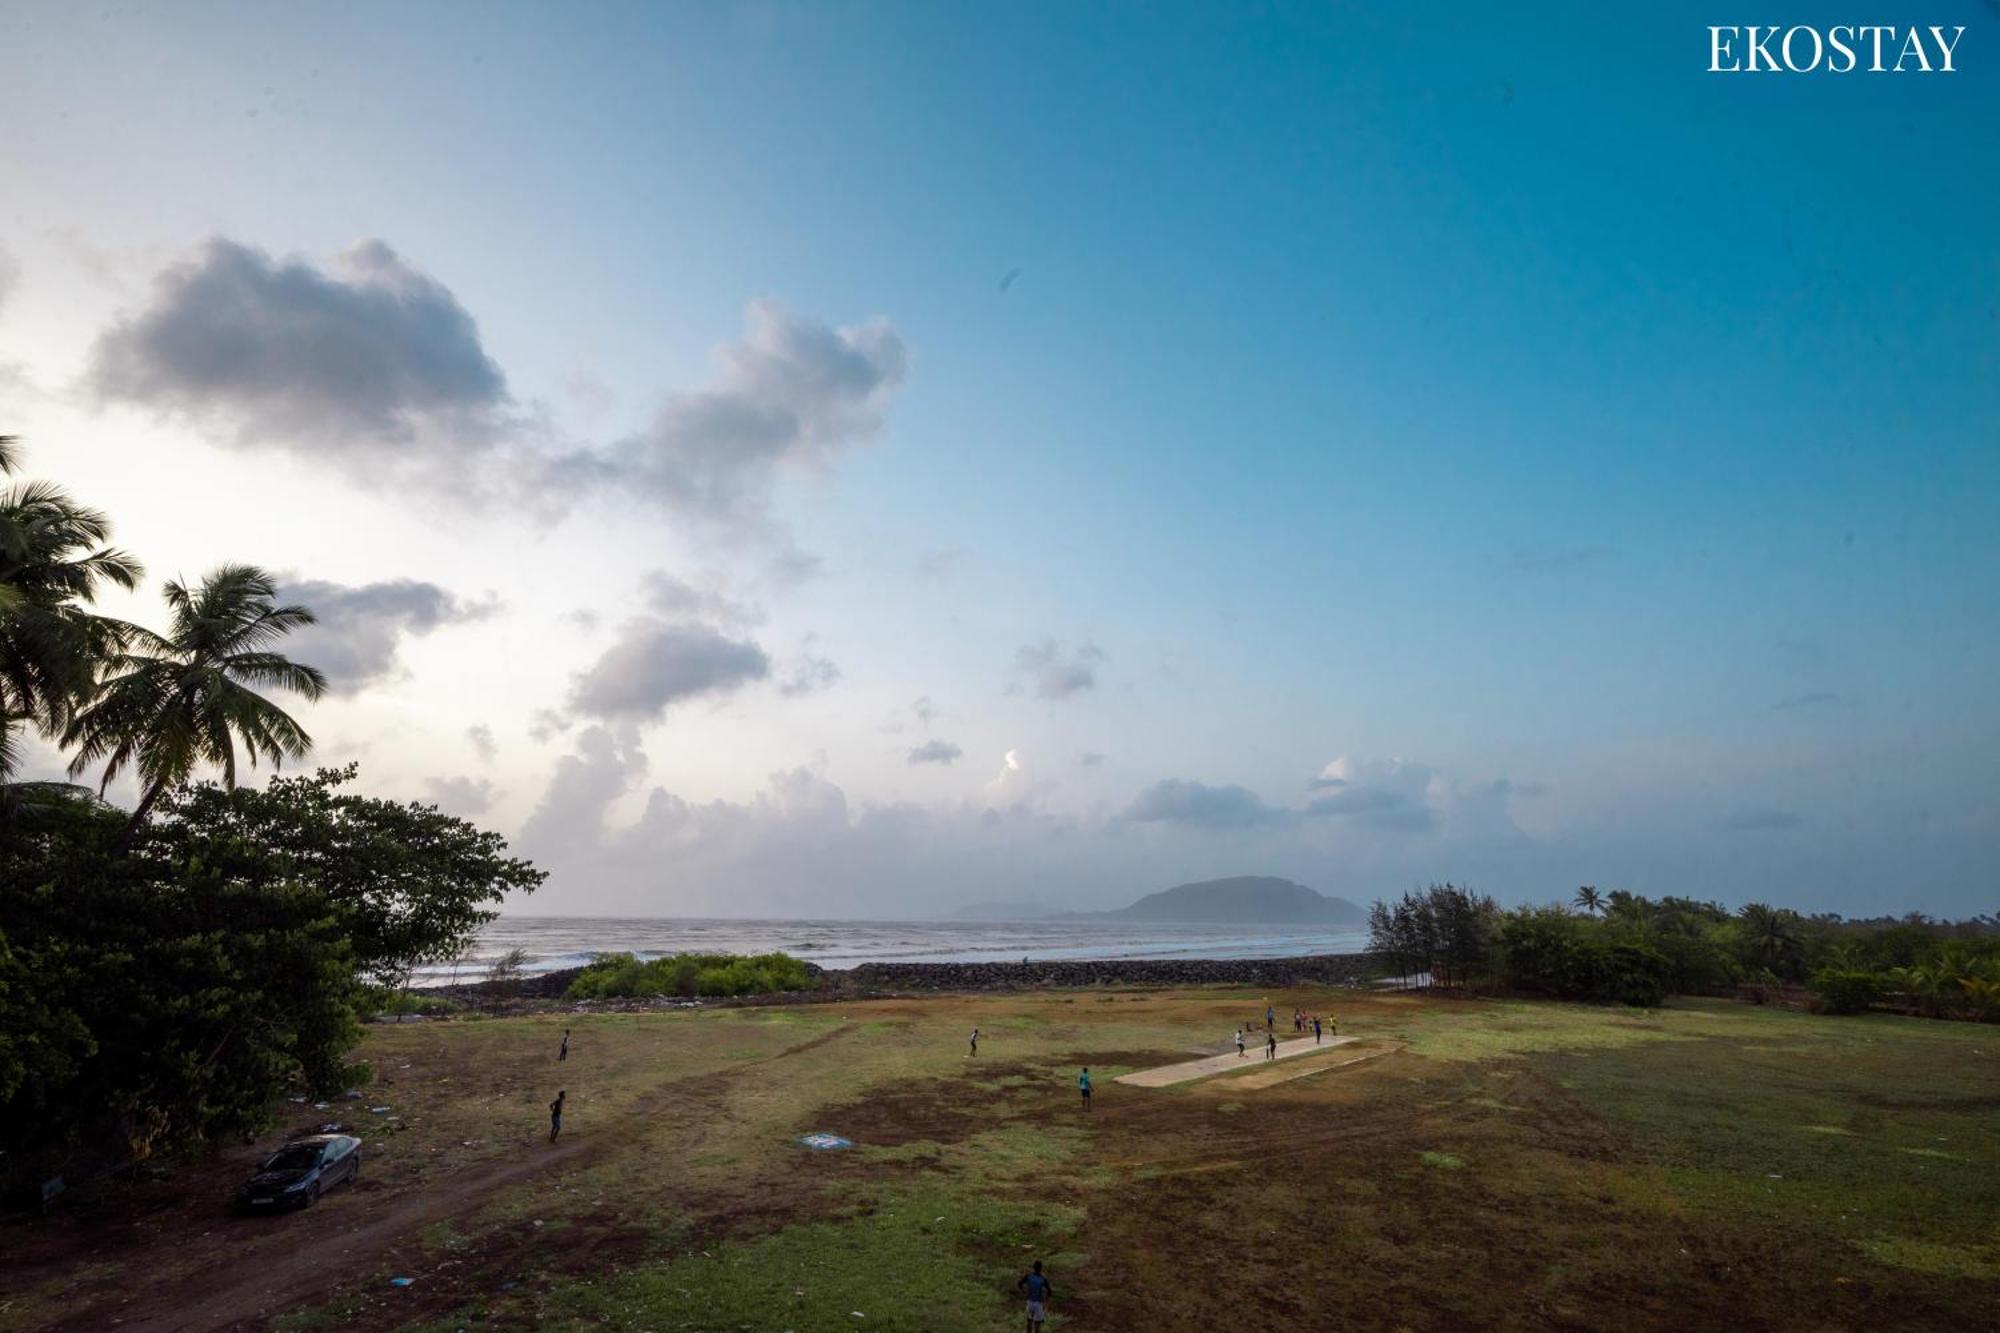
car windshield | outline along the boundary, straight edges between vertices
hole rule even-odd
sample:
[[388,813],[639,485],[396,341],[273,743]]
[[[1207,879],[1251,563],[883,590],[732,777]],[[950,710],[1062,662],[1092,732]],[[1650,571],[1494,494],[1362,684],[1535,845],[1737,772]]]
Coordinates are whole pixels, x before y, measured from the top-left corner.
[[266,1170],[304,1170],[318,1163],[321,1150],[317,1144],[294,1144],[283,1148],[264,1165]]

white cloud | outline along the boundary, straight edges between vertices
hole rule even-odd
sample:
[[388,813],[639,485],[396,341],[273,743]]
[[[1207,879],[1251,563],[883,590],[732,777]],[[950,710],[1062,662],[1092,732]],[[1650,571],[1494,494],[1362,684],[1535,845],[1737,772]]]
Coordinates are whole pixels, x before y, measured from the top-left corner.
[[744,337],[719,349],[720,372],[707,387],[670,396],[647,429],[605,447],[573,451],[559,465],[559,475],[578,488],[611,490],[652,503],[714,537],[776,543],[794,578],[805,576],[810,558],[789,550],[789,542],[769,513],[773,491],[781,471],[825,473],[843,452],[879,432],[888,400],[903,380],[909,356],[900,337],[885,319],[839,328],[791,314],[775,303],[761,300],[748,306]]
[[491,805],[496,794],[494,785],[490,780],[456,776],[427,779],[427,785],[432,801],[447,813],[464,818],[475,817],[485,812]]
[[1016,653],[1016,668],[1037,697],[1050,700],[1064,699],[1095,688],[1096,683],[1095,667],[1104,659],[1104,653],[1093,643],[1082,643],[1073,653],[1062,650],[1050,637],[1037,644],[1024,645]]
[[933,738],[910,750],[907,756],[907,762],[912,765],[929,764],[949,765],[961,757],[964,752],[958,744],[939,738]]
[[396,676],[398,647],[405,637],[423,637],[445,626],[485,620],[499,609],[494,599],[469,602],[433,583],[399,578],[354,587],[321,580],[291,578],[278,587],[279,604],[300,604],[312,611],[317,621],[290,634],[281,647],[292,659],[318,667],[326,674],[331,692],[351,695]]
[[1204,829],[1239,829],[1282,822],[1291,817],[1290,812],[1273,808],[1248,789],[1234,785],[1214,787],[1195,781],[1167,778],[1140,791],[1125,812],[1125,819],[1141,823],[1164,823]]
[[364,240],[340,256],[329,271],[299,257],[277,260],[263,250],[217,237],[191,259],[168,267],[155,281],[151,304],[103,333],[94,350],[90,384],[100,401],[130,404],[196,423],[227,443],[300,452],[366,472],[389,458],[436,450],[477,451],[494,443],[510,400],[504,375],[483,347],[476,324],[448,288],[409,265],[381,240]]
[[711,627],[697,624],[671,624],[652,617],[640,617],[626,623],[616,640],[590,668],[576,676],[568,701],[573,712],[605,721],[645,722],[658,719],[672,704],[699,696],[727,693],[770,674],[769,658],[755,642],[728,638]]

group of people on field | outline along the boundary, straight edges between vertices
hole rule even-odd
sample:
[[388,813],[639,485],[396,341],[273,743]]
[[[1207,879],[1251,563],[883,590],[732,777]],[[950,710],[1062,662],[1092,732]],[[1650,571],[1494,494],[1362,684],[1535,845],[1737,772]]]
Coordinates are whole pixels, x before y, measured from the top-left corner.
[[[1292,1018],[1295,1033],[1311,1032],[1317,1046],[1327,1033],[1337,1033],[1337,1020],[1329,1016],[1307,1015],[1304,1011],[1295,1009]],[[1276,1060],[1277,1041],[1275,1023],[1277,1015],[1274,1006],[1267,1006],[1264,1018],[1266,1028],[1265,1059]],[[1239,1058],[1245,1057],[1248,1033],[1254,1029],[1254,1019],[1251,1024],[1239,1025],[1233,1036]]]

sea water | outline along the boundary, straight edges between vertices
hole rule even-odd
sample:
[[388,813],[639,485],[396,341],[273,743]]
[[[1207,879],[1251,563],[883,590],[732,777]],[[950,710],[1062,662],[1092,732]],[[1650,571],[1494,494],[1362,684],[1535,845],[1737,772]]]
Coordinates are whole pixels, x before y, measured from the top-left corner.
[[681,952],[751,954],[781,951],[827,968],[844,969],[863,963],[1105,959],[1259,958],[1360,952],[1366,948],[1367,932],[1352,928],[1241,924],[1168,924],[1055,919],[1005,922],[752,920],[738,919],[570,917],[504,915],[488,925],[461,960],[418,968],[413,984],[434,985],[483,979],[495,962],[518,948],[527,955],[524,972],[544,972],[583,965],[600,952],[632,952],[643,958]]

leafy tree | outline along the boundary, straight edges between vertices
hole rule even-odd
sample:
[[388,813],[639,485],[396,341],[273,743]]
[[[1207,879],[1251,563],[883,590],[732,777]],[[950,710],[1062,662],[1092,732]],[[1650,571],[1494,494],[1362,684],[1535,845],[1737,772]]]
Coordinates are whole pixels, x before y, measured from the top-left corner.
[[[85,609],[92,597],[104,586],[133,588],[141,576],[141,565],[129,555],[106,545],[111,527],[103,513],[80,504],[49,482],[22,482],[0,491],[0,784],[9,780],[18,764],[17,727],[31,725],[50,735],[60,734],[95,688],[99,661],[121,643],[128,626]],[[13,437],[0,437],[0,475],[13,475],[20,457]]]
[[253,767],[261,758],[278,767],[309,752],[311,739],[295,720],[256,689],[282,687],[314,701],[325,691],[325,679],[318,669],[292,662],[270,647],[290,632],[315,620],[306,607],[277,605],[272,577],[252,565],[225,565],[212,572],[192,591],[176,580],[165,585],[171,627],[165,636],[135,627],[110,659],[96,701],[67,727],[63,740],[77,749],[69,768],[73,777],[103,762],[102,789],[128,765],[138,773],[144,790],[130,821],[135,830],[166,791],[186,783],[200,763],[219,767],[226,787],[236,787],[238,742],[242,744]]
[[1588,914],[1595,915],[1602,910],[1604,903],[1603,897],[1594,886],[1583,886],[1578,889],[1573,900],[1575,905]]
[[22,817],[0,843],[0,1172],[32,1175],[139,1158],[262,1129],[280,1095],[295,1089],[327,1095],[365,1076],[345,1060],[356,1040],[364,977],[398,972],[417,959],[454,957],[504,893],[537,885],[541,872],[506,856],[500,839],[429,808],[341,794],[352,768],[274,782],[269,792],[204,784],[163,797],[155,817],[133,835],[124,813],[89,796],[71,797]]
[[1491,898],[1451,884],[1432,885],[1420,893],[1407,892],[1393,906],[1377,901],[1370,910],[1371,951],[1389,958],[1404,977],[1416,972],[1429,973],[1433,985],[1462,985],[1487,971],[1498,907]]
[[341,790],[357,776],[356,764],[306,775],[273,778],[264,790],[198,784],[169,800],[170,817],[146,831],[133,850],[177,875],[198,866],[211,875],[255,888],[293,882],[314,890],[341,926],[360,972],[378,982],[397,983],[415,966],[457,958],[510,892],[531,893],[547,877],[528,862],[506,856],[505,839],[428,804],[390,802]]

